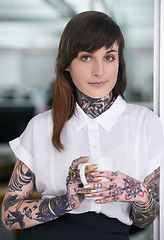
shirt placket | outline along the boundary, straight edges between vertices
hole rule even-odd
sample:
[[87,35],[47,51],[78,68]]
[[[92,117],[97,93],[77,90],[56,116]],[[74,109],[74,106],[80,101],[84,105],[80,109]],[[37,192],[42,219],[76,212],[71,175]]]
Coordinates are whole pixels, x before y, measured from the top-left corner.
[[[91,119],[88,125],[88,134],[90,146],[90,163],[93,164],[98,164],[99,166],[100,156],[100,143],[99,128],[99,124],[96,119]],[[99,204],[94,203],[94,200],[87,200],[90,201],[90,211],[94,211],[98,213],[99,213],[101,209],[101,205]]]

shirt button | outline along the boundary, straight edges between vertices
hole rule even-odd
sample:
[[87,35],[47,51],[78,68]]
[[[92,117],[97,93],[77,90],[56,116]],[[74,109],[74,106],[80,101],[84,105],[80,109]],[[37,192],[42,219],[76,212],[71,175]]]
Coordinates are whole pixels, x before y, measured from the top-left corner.
[[91,119],[93,120],[90,120],[91,124],[95,123],[95,120]]
[[97,147],[97,145],[94,145],[93,148],[96,149]]

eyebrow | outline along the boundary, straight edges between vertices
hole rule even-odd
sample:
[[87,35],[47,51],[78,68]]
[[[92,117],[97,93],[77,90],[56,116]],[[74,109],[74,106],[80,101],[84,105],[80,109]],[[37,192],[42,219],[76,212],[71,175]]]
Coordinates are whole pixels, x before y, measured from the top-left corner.
[[117,50],[110,50],[105,53],[107,54],[113,52],[117,52]]
[[[112,50],[114,49],[107,51],[106,54],[112,53],[113,52],[117,52],[115,53],[119,52],[116,50]],[[93,54],[94,52],[85,51],[81,51],[77,54],[84,53],[82,52],[87,53]]]

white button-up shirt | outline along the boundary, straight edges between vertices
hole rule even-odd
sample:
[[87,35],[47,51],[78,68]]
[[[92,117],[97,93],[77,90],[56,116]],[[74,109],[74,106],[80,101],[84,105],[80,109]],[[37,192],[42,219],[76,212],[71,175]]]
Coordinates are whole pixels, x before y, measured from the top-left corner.
[[[80,107],[76,104],[75,114],[67,122],[64,127],[61,135],[61,139],[65,148],[63,152],[58,152],[53,146],[51,142],[53,124],[51,111],[39,114],[30,121],[26,129],[20,137],[10,142],[11,147],[17,157],[28,166],[35,175],[36,179],[36,188],[43,198],[49,198],[66,193],[66,179],[69,168],[73,160],[83,156],[90,156],[88,164],[98,164],[100,170],[120,171],[141,181],[149,174],[159,167],[164,159],[164,150],[163,129],[159,118],[150,110],[144,107],[128,104],[119,96],[111,107],[106,111],[94,119],[89,118]],[[129,215],[131,207],[131,202],[115,202],[103,204],[97,204],[92,200],[84,199],[79,208],[69,213],[76,214],[91,211],[100,212],[109,217],[116,218],[129,226],[132,222]]]

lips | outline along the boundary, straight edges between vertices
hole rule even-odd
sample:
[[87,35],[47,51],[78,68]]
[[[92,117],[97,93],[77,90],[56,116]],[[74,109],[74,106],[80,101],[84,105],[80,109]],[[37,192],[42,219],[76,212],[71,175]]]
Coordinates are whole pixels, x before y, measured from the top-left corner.
[[106,81],[102,81],[100,82],[89,82],[89,85],[96,87],[103,87],[106,83]]

